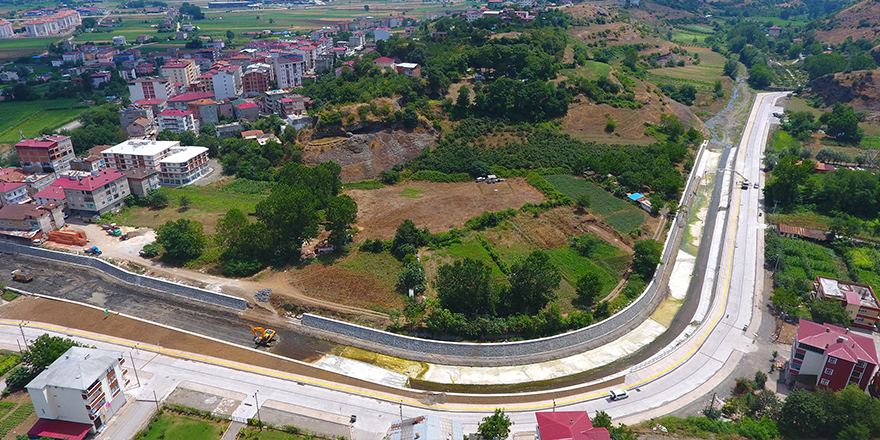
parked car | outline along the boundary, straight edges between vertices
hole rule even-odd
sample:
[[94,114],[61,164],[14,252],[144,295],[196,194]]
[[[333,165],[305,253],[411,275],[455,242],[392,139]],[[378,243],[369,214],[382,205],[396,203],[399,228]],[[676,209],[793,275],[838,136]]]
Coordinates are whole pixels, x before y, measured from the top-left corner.
[[753,188],[757,189],[759,188],[759,184],[758,182],[754,182],[753,187]]
[[620,389],[615,389],[610,391],[610,396],[611,400],[615,401],[624,399],[628,397],[628,394],[626,390]]

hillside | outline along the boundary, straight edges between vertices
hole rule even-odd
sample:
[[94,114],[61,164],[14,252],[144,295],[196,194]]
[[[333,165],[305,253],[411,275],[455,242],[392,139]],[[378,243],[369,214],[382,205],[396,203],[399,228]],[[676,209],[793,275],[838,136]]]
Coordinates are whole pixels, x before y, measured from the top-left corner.
[[873,122],[880,122],[880,69],[872,71],[859,71],[848,73],[839,73],[818,78],[810,84],[812,92],[822,97],[826,105],[832,105],[838,102],[852,106],[855,112],[865,111],[869,113],[867,120]]
[[849,37],[856,40],[863,38],[873,41],[880,35],[880,3],[873,0],[865,0],[839,12],[829,19],[824,21],[824,26],[816,31],[816,38],[821,41],[832,44],[839,44]]

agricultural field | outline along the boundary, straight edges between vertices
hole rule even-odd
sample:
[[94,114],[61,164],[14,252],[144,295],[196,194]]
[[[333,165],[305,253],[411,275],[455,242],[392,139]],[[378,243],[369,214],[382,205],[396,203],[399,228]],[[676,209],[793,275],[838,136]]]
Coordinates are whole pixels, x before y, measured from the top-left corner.
[[22,134],[29,139],[37,136],[43,128],[56,129],[76,119],[87,106],[81,105],[74,99],[63,99],[59,100],[47,100],[15,102],[0,102],[0,144],[8,144],[18,142]]
[[44,52],[50,44],[60,41],[59,37],[49,37],[45,38],[17,38],[0,40],[0,61],[7,60],[12,60],[22,56],[27,56]]
[[202,439],[206,440],[219,439],[223,433],[226,424],[192,417],[183,416],[169,411],[165,411],[156,416],[150,423],[146,429],[137,434],[136,439],[141,440],[180,439]]
[[710,35],[715,33],[714,29],[710,27],[698,25],[683,25],[681,26],[677,26],[683,30],[698,33]]
[[672,32],[672,42],[684,45],[692,45],[690,44],[700,45],[704,43],[705,39],[709,36],[708,34],[700,33],[678,29],[677,29]]
[[611,66],[605,63],[589,60],[588,59],[585,66],[580,66],[574,69],[562,69],[560,72],[560,76],[569,77],[579,76],[584,78],[591,79],[603,76],[609,76],[611,73]]
[[880,291],[880,251],[867,247],[853,248],[847,251],[847,257],[851,262],[851,270],[850,274],[854,280],[871,286],[875,293]]
[[[768,240],[765,258],[768,265],[776,265],[774,276],[774,286],[792,286],[797,279],[813,281],[816,276],[821,276],[847,280],[847,271],[845,266],[838,256],[830,249],[808,241],[771,236]],[[777,257],[779,261],[777,266],[776,264]]]
[[316,298],[339,304],[384,311],[403,308],[404,304],[404,296],[395,291],[398,276],[403,269],[402,264],[387,252],[377,254],[352,250],[349,254],[331,261],[323,261],[323,258],[308,261],[305,265],[291,273],[290,283],[312,298]]
[[551,175],[544,178],[560,191],[574,200],[582,194],[588,194],[591,198],[592,204],[588,211],[613,227],[622,234],[627,234],[631,231],[640,227],[648,217],[646,213],[631,203],[615,197],[603,189],[585,180],[566,175]]
[[786,131],[777,128],[772,134],[770,144],[773,149],[780,153],[799,150],[801,147],[801,142]]
[[311,435],[303,436],[267,428],[260,430],[255,427],[246,427],[241,430],[238,437],[238,440],[322,440],[319,438]]

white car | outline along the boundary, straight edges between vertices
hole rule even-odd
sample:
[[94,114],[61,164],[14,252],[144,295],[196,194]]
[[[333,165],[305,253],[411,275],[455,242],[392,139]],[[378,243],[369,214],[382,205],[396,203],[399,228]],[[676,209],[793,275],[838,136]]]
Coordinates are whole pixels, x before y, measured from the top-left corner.
[[620,389],[615,389],[610,391],[610,396],[611,400],[616,401],[620,400],[625,399],[629,396],[626,390]]

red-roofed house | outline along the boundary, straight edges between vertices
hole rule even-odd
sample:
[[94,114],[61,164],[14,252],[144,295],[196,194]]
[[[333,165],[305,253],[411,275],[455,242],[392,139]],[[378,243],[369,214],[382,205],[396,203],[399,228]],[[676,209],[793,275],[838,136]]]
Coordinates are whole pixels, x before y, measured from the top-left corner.
[[17,182],[10,182],[0,181],[0,206],[25,203],[31,199],[28,196],[26,185],[25,183]]
[[826,388],[836,391],[845,388],[848,383],[853,383],[863,390],[866,390],[877,368],[878,360],[874,342],[871,338],[851,332],[847,329],[827,324],[819,324],[802,319],[799,324],[796,340],[792,347],[790,364],[787,371],[800,383],[813,387]]
[[47,173],[63,171],[69,169],[71,160],[75,157],[70,136],[51,135],[42,137],[35,139],[28,139],[20,141],[15,147],[23,169],[28,172]]
[[870,330],[874,329],[880,319],[880,304],[871,287],[864,284],[817,276],[815,286],[814,297],[826,300],[834,300],[842,303],[852,320],[852,325],[858,327]]
[[189,131],[194,133],[198,133],[199,125],[192,111],[184,110],[173,110],[169,109],[160,113],[157,115],[159,130],[167,130],[176,133],[181,133],[185,131]]
[[0,228],[8,230],[23,230],[27,231],[36,230],[40,230],[43,234],[47,234],[51,231],[61,227],[65,224],[63,214],[63,206],[56,203],[38,204],[29,204],[7,205],[0,208]]
[[535,414],[537,420],[539,440],[610,440],[610,434],[606,428],[599,428],[593,427],[587,411],[571,411],[569,412],[539,412]]
[[189,103],[203,99],[214,99],[214,94],[211,92],[189,92],[176,95],[169,98],[167,102],[168,109],[179,110],[187,110]]
[[66,208],[66,196],[62,187],[55,185],[50,185],[49,187],[37,193],[33,196],[34,200],[39,204],[54,203]]
[[372,62],[379,67],[385,69],[395,69],[395,64],[394,60],[388,57],[379,57]]
[[72,215],[81,215],[85,217],[98,216],[111,211],[118,211],[124,204],[124,200],[130,193],[126,173],[115,169],[107,169],[88,177],[80,177],[72,176],[56,180],[51,186],[60,188],[64,190],[67,206]]
[[245,102],[234,106],[236,117],[246,120],[251,122],[255,120],[259,117],[259,105],[249,102]]
[[779,35],[782,28],[778,26],[773,26],[769,28],[769,35],[771,36],[775,36]]

